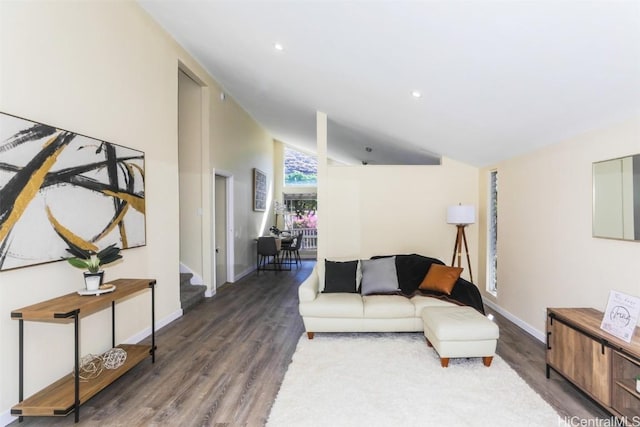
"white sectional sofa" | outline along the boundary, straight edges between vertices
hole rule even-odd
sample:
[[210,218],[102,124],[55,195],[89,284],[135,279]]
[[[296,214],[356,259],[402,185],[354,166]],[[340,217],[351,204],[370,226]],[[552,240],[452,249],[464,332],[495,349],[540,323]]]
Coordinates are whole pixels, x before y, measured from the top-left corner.
[[443,264],[438,260],[413,254],[396,256],[397,274],[400,284],[398,291],[392,294],[383,294],[363,295],[357,292],[324,293],[324,266],[320,261],[311,274],[299,287],[299,311],[302,317],[308,337],[312,339],[315,332],[417,332],[424,331],[423,310],[428,307],[446,307],[464,305],[471,305],[484,315],[484,310],[479,292],[474,285],[462,279],[458,279],[450,296],[435,292],[431,295],[426,295],[422,292],[410,292],[415,286],[415,290],[432,263]]

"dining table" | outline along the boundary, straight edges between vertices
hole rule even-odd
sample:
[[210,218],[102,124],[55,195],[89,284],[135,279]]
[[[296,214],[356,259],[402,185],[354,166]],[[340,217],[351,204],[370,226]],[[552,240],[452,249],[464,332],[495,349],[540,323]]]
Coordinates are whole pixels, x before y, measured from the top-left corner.
[[291,235],[281,235],[276,237],[276,243],[278,247],[278,250],[288,247],[293,243],[294,237]]
[[[287,268],[282,267],[285,263],[283,259],[281,258],[280,253],[283,249],[286,249],[292,245],[294,238],[295,237],[285,232],[286,233],[275,236],[272,234],[266,235],[263,237],[273,237],[275,241],[277,252],[278,250],[278,256],[275,257],[274,264],[278,267],[277,270],[290,270],[291,267]],[[258,242],[258,237],[253,240]]]

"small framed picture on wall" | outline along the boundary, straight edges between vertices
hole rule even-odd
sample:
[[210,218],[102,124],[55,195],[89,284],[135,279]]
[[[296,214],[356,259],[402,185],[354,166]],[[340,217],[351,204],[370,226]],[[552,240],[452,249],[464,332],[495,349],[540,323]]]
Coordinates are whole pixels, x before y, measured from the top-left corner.
[[253,170],[253,211],[266,211],[267,195],[267,177],[265,173],[255,167]]

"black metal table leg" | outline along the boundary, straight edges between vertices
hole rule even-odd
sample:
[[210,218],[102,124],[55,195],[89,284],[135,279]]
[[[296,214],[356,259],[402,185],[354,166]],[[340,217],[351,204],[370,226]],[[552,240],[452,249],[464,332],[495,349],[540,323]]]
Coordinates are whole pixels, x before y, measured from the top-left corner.
[[[24,355],[23,351],[24,347],[24,323],[23,319],[19,319],[19,400],[21,403],[24,399],[23,392],[24,394],[24,364],[23,366]],[[19,422],[22,422],[24,417],[19,415]]]
[[79,396],[79,366],[80,362],[79,351],[79,312],[75,311],[73,315],[74,321],[75,345],[74,380],[74,403],[75,423],[79,422],[80,399]]
[[155,280],[149,285],[151,288],[151,296],[152,300],[151,313],[151,334],[152,338],[151,349],[152,363],[155,363],[155,352],[156,348],[155,343],[155,284]]
[[115,301],[113,301],[111,302],[112,308],[112,348],[116,347],[115,346]]

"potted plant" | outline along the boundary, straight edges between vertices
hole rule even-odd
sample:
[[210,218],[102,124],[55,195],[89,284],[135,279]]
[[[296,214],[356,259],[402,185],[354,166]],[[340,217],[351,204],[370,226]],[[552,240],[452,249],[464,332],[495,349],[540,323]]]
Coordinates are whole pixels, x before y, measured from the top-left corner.
[[110,245],[96,253],[90,250],[86,250],[70,243],[68,248],[65,250],[74,256],[66,259],[73,266],[82,269],[88,270],[88,272],[84,272],[86,290],[91,291],[97,291],[102,284],[104,272],[99,268],[122,258],[120,251],[121,249],[117,247],[115,243]]
[[274,225],[275,226],[271,226],[269,230],[271,235],[275,237],[277,237],[280,235],[281,231]]

